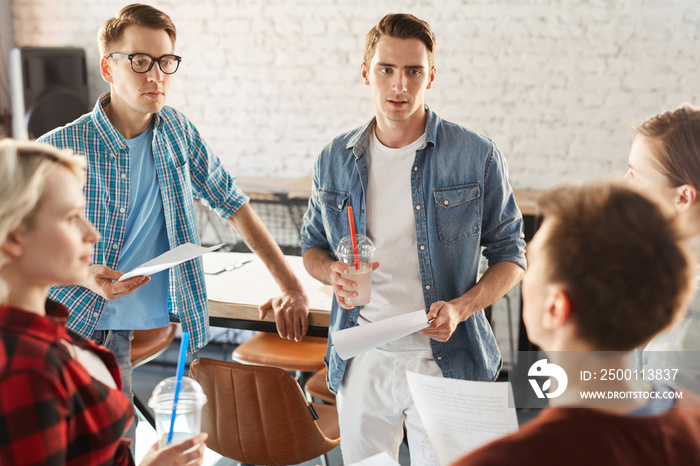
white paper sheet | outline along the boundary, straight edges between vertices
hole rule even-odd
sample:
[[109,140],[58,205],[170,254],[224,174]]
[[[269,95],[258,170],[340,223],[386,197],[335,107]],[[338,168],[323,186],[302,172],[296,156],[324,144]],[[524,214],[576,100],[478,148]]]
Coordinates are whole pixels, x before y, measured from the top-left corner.
[[207,248],[196,245],[192,243],[184,243],[172,249],[128,272],[121,276],[118,281],[123,281],[133,277],[145,275],[151,275],[155,273],[169,268],[222,247],[224,243]]
[[428,326],[425,309],[413,312],[341,330],[331,334],[331,341],[340,358],[346,360],[351,358],[365,351],[378,347],[425,328]]
[[400,466],[400,464],[390,457],[388,453],[382,452],[377,454],[358,462],[350,464],[344,466]]
[[437,455],[440,466],[447,466],[462,456],[491,441],[518,430],[518,422],[513,400],[512,389],[509,382],[479,382],[429,376],[407,371],[407,378],[412,396],[418,410],[419,415]]

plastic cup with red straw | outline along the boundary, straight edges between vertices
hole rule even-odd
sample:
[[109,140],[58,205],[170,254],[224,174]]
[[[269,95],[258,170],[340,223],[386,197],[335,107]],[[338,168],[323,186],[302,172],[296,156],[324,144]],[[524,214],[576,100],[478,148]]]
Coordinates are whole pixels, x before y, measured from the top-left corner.
[[352,206],[348,206],[348,214],[351,233],[353,251],[354,257],[355,267],[358,272],[360,270],[360,266],[358,249],[354,221],[353,215]]
[[348,274],[340,274],[343,278],[354,281],[357,283],[351,290],[357,291],[357,296],[345,298],[345,304],[353,306],[361,306],[369,303],[371,292],[371,275],[373,267],[372,260],[375,252],[375,248],[370,238],[362,234],[357,234],[354,221],[352,207],[348,206],[348,216],[351,234],[347,235],[340,239],[335,249],[335,254],[339,261],[343,263],[348,269]]

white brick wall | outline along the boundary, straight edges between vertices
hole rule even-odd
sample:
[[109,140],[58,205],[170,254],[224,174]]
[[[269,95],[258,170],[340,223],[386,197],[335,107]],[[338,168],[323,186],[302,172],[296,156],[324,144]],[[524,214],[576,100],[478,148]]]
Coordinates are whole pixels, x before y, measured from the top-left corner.
[[[696,0],[438,0],[407,1],[345,0],[164,0],[153,4],[170,14],[178,28],[177,52],[185,58],[171,89],[169,103],[189,115],[228,167],[237,175],[300,176],[310,172],[317,152],[334,136],[366,122],[373,112],[369,89],[362,84],[359,73],[365,33],[387,12],[411,12],[432,24],[438,39],[437,82],[427,94],[427,103],[442,116],[493,137],[509,159],[511,182],[517,188],[545,188],[563,182],[590,179],[624,172],[632,125],[659,111],[686,101],[700,104],[700,3]],[[85,47],[90,65],[91,98],[107,88],[99,76],[96,31],[104,20],[128,2],[109,0],[13,0],[15,42],[19,45],[65,45]]]

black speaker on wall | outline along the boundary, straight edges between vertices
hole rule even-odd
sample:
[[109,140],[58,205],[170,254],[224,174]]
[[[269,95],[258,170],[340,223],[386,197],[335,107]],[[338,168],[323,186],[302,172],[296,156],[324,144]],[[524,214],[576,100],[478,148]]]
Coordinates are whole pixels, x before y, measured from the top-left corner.
[[91,107],[88,99],[87,70],[84,50],[79,48],[27,47],[17,47],[10,50],[10,78],[12,94],[13,128],[13,138],[20,140],[34,139],[53,129],[68,123],[89,111]]

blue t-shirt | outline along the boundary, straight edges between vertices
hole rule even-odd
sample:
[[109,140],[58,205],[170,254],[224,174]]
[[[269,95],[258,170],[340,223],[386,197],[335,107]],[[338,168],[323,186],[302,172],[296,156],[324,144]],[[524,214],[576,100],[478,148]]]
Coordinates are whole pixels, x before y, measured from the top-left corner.
[[[153,124],[148,130],[136,137],[127,141],[130,148],[130,189],[124,240],[117,268],[120,272],[127,272],[169,250],[162,199],[158,182],[152,146],[153,134]],[[132,293],[106,303],[104,310],[96,328],[98,330],[128,330],[147,329],[165,326],[169,323],[169,272],[166,270],[152,275],[150,281]]]

